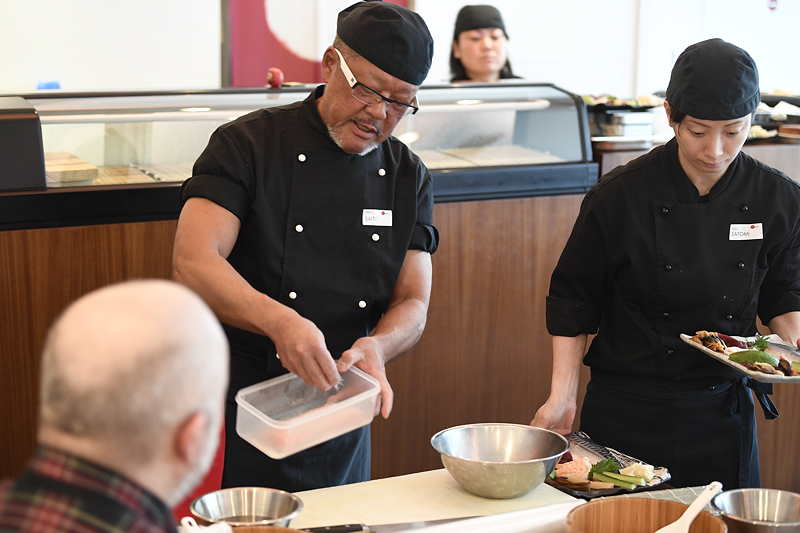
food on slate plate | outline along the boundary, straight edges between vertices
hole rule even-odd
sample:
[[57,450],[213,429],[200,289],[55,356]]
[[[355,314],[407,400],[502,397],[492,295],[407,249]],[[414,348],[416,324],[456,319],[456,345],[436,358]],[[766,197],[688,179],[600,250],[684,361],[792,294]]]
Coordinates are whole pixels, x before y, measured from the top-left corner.
[[779,353],[769,353],[772,349],[765,338],[761,337],[750,343],[716,332],[702,330],[697,332],[690,340],[713,351],[727,355],[730,361],[740,364],[748,369],[768,374],[782,376],[800,376],[800,362],[791,362]]
[[622,488],[630,490],[647,485],[654,477],[654,466],[641,463],[634,463],[622,469],[619,464],[612,459],[603,459],[594,464],[586,457],[580,457],[573,459],[569,456],[567,460],[558,464],[551,476],[557,483],[565,485],[571,488],[583,490],[590,489],[605,489]]

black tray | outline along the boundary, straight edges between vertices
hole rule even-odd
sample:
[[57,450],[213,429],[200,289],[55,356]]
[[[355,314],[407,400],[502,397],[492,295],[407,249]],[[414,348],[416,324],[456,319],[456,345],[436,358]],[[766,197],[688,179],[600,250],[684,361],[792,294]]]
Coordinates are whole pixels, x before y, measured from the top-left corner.
[[[557,489],[578,498],[589,499],[623,493],[641,492],[656,489],[672,478],[666,467],[655,467],[655,477],[647,485],[630,490],[622,488],[602,489],[588,489],[582,490],[563,485],[553,478],[547,477],[545,482]],[[597,460],[606,459],[613,459],[623,467],[627,466],[635,462],[646,463],[645,461],[635,458],[611,448],[603,446],[595,442],[584,432],[575,432],[566,436],[570,443],[570,450],[577,449],[581,452],[576,455],[595,456]],[[576,453],[572,453],[574,458]]]

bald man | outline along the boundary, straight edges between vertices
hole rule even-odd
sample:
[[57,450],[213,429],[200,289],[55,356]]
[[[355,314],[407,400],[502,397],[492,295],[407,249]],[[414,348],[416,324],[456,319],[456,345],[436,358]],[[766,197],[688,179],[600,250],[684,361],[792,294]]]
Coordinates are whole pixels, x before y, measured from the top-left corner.
[[228,345],[220,324],[202,300],[186,288],[167,281],[135,281],[107,287],[88,294],[69,306],[50,329],[43,354],[40,397],[39,448],[20,478],[0,484],[0,530],[47,532],[170,532],[176,529],[168,506],[179,502],[196,484],[208,468],[216,448],[228,378]]

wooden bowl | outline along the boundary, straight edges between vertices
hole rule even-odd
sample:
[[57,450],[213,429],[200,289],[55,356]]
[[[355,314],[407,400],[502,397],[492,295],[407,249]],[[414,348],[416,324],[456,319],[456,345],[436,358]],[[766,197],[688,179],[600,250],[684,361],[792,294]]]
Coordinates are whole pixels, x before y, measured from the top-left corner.
[[[572,509],[568,514],[566,520],[568,533],[650,533],[678,519],[688,506],[678,502],[648,498],[609,498],[595,500]],[[690,533],[727,533],[727,527],[721,519],[703,511],[695,519],[690,529]]]

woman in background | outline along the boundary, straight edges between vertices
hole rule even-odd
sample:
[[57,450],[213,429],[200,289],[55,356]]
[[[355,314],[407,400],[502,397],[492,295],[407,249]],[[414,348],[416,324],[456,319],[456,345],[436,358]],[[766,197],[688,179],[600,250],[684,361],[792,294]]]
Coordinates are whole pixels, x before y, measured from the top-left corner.
[[450,58],[451,81],[484,82],[495,82],[501,79],[520,78],[513,74],[507,55],[507,45],[508,37],[501,14],[495,7],[488,5],[463,6],[457,15]]

